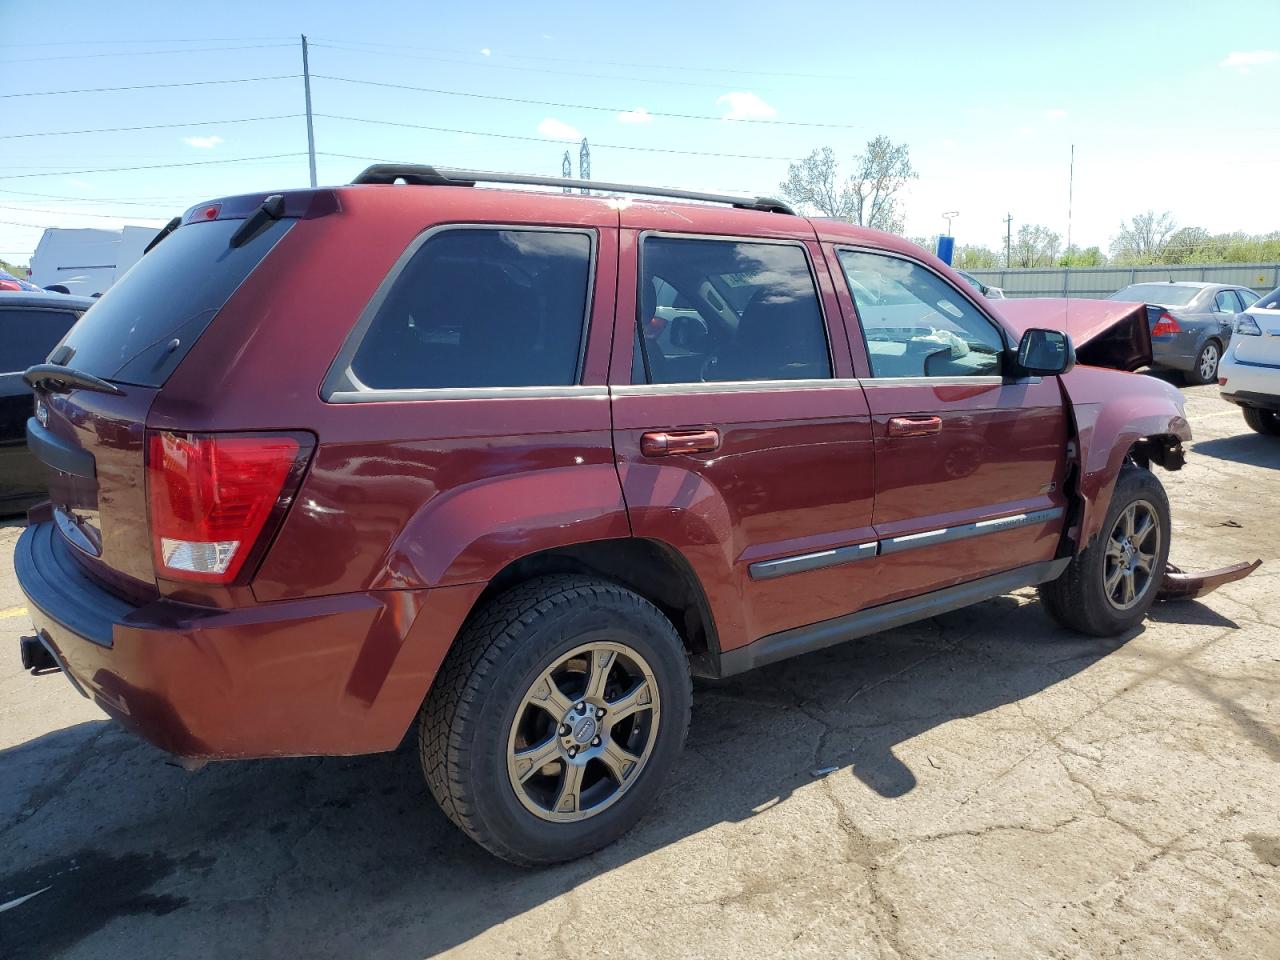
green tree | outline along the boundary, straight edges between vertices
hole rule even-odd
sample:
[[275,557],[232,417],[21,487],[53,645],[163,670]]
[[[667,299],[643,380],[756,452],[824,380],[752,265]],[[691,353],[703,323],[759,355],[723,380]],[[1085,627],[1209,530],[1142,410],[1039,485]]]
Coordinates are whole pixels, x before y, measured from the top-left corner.
[[16,265],[2,259],[0,259],[0,270],[11,274],[20,278],[25,279],[29,276],[30,271],[28,267]]
[[1019,227],[1016,237],[1011,247],[1011,266],[1024,268],[1045,267],[1053,266],[1057,259],[1060,246],[1060,236],[1045,226],[1036,224],[1025,224]]
[[1153,209],[1134,215],[1129,222],[1122,221],[1118,232],[1111,242],[1111,252],[1116,263],[1125,265],[1159,263],[1165,247],[1177,228],[1176,222],[1169,210],[1157,215]]
[[960,269],[991,269],[1000,268],[1002,255],[987,247],[978,245],[959,245],[956,250],[954,258],[954,266]]
[[1081,268],[1102,266],[1107,263],[1107,257],[1097,245],[1082,249],[1073,243],[1063,253],[1057,262],[1060,267]]

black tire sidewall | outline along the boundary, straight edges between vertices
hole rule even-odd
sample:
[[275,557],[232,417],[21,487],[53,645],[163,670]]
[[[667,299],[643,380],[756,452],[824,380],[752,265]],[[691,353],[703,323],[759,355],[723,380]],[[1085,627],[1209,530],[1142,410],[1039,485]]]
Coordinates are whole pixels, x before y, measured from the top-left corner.
[[[1159,578],[1167,562],[1170,546],[1171,528],[1169,503],[1163,487],[1151,471],[1135,466],[1125,466],[1118,479],[1103,523],[1096,538],[1083,555],[1086,614],[1098,625],[1100,634],[1111,635],[1123,633],[1143,620],[1154,601],[1159,588]],[[1135,607],[1123,611],[1114,607],[1107,598],[1105,587],[1105,565],[1106,545],[1116,522],[1124,509],[1137,500],[1147,500],[1155,509],[1158,517],[1161,540],[1155,563],[1155,580],[1148,589],[1145,597]]]
[[[592,594],[590,603],[575,603],[533,620],[491,670],[492,683],[475,718],[463,734],[468,747],[470,789],[477,814],[496,843],[514,853],[513,859],[547,864],[580,857],[608,843],[631,827],[648,809],[664,785],[683,748],[691,700],[689,673],[683,647],[671,624],[656,608],[622,588]],[[527,690],[545,669],[601,631],[607,632],[610,640],[632,648],[652,667],[662,709],[656,743],[639,777],[616,802],[602,812],[584,820],[566,823],[545,821],[526,809],[515,794],[506,769],[508,736],[518,708]]]
[[[1192,371],[1188,375],[1188,379],[1195,385],[1203,385],[1216,382],[1222,358],[1222,346],[1215,340],[1210,340],[1203,345],[1197,354]],[[1212,346],[1217,352],[1217,359],[1213,374],[1207,378],[1203,377],[1201,373],[1202,361],[1205,351]]]

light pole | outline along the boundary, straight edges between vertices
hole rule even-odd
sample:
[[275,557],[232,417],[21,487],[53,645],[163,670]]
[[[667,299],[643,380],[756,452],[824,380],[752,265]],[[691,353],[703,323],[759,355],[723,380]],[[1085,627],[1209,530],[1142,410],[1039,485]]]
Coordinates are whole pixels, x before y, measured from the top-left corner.
[[951,236],[951,223],[953,219],[959,216],[959,211],[950,211],[946,212],[943,212],[941,216],[946,220],[947,224],[946,235]]

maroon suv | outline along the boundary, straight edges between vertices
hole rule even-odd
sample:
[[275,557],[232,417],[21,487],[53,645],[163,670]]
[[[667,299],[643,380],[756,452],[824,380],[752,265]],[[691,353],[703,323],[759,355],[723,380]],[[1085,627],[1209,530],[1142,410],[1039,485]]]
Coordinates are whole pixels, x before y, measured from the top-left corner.
[[448,816],[496,855],[527,865],[578,857],[618,837],[649,807],[675,763],[687,732],[692,676],[721,677],[1034,585],[1057,620],[1094,635],[1118,634],[1139,622],[1154,599],[1170,546],[1169,504],[1149,462],[1177,469],[1189,430],[1173,387],[1126,372],[1151,359],[1142,306],[1085,304],[1065,316],[983,300],[951,269],[901,238],[795,214],[779,202],[681,194],[684,203],[476,188],[479,174],[379,165],[346,187],[227,198],[192,208],[83,318],[28,380],[38,389],[28,444],[51,469],[51,501],[32,510],[15,562],[39,635],[23,642],[27,662],[60,667],[74,686],[143,738],[188,760],[392,751],[416,719],[425,778]]

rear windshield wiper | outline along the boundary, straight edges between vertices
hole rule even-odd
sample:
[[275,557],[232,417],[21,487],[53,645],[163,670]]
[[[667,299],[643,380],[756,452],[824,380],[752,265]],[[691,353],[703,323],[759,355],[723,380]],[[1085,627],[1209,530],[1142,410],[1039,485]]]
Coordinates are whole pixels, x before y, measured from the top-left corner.
[[33,388],[43,388],[49,392],[62,393],[68,392],[72,389],[81,389],[115,395],[122,394],[121,390],[113,384],[90,374],[55,364],[46,363],[30,367],[23,375],[24,381]]

